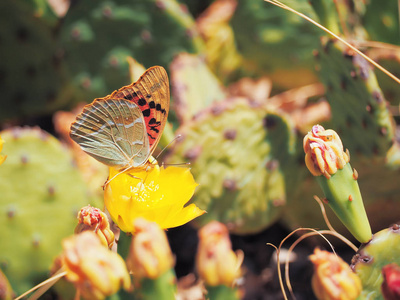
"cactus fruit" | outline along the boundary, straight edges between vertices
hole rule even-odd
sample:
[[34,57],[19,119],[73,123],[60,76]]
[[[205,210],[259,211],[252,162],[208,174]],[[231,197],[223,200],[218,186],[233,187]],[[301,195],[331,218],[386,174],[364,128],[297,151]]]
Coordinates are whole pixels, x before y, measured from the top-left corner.
[[400,264],[400,261],[398,253],[398,249],[400,249],[400,232],[399,225],[395,224],[389,228],[383,230],[373,235],[373,238],[366,244],[362,245],[355,256],[353,257],[351,266],[360,278],[362,282],[363,290],[361,294],[361,299],[372,299],[381,300],[385,299],[381,292],[381,286],[383,281],[382,268],[387,265],[394,263]]
[[294,138],[290,124],[282,116],[257,107],[251,107],[248,102],[241,99],[231,99],[216,104],[199,114],[196,118],[180,127],[178,131],[183,137],[176,144],[167,162],[191,162],[193,176],[200,185],[192,201],[208,213],[197,219],[200,224],[205,224],[212,220],[216,220],[227,225],[232,232],[243,234],[260,231],[277,219],[286,201],[285,187],[285,176],[282,170],[291,165]]
[[85,99],[92,99],[105,95],[123,85],[130,83],[129,72],[127,57],[131,56],[144,65],[157,65],[167,66],[175,55],[183,51],[198,53],[202,47],[202,42],[195,30],[194,21],[188,13],[174,0],[160,0],[127,2],[120,0],[110,2],[105,0],[97,1],[84,0],[71,7],[65,17],[61,32],[61,45],[65,50],[65,58],[73,79],[74,90],[77,97],[81,96]]
[[364,243],[368,242],[372,235],[369,223],[364,207],[363,202],[357,181],[358,177],[358,173],[352,169],[349,163],[350,159],[349,152],[345,153],[343,150],[343,145],[340,138],[336,132],[330,129],[326,130],[321,125],[315,125],[309,133],[304,138],[303,145],[305,153],[305,159],[306,165],[309,170],[316,178],[325,195],[325,200],[346,227],[359,242]]
[[[0,37],[1,41],[0,50],[0,89],[2,93],[1,102],[0,120],[29,116],[51,112],[62,105],[64,100],[56,97],[66,77],[63,65],[58,54],[53,30],[47,21],[37,16],[38,12],[45,8],[36,8],[32,1],[0,1]],[[37,4],[41,1],[33,1]]]
[[0,244],[0,260],[1,268],[8,277],[17,294],[25,291],[46,277],[54,257],[61,249],[61,239],[73,233],[73,229],[77,223],[76,214],[80,208],[93,200],[88,193],[84,182],[79,172],[73,165],[71,154],[53,137],[47,133],[37,128],[12,128],[1,132],[4,143],[3,153],[7,155],[7,159],[0,167],[1,212],[0,225],[3,229],[2,240]]

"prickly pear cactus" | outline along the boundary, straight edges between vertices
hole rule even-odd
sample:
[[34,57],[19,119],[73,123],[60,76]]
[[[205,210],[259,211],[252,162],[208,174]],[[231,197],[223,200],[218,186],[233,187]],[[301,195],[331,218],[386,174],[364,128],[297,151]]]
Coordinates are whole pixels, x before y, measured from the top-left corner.
[[[305,85],[317,81],[313,71],[314,67],[312,52],[318,45],[318,37],[321,33],[312,25],[305,22],[297,16],[289,13],[280,8],[263,1],[253,0],[239,0],[235,13],[232,18],[231,23],[235,36],[237,46],[244,59],[243,65],[248,73],[259,74],[267,74],[273,81],[276,86],[286,87],[285,88]],[[315,16],[307,0],[300,1],[285,1],[286,4],[304,13],[313,17]]]
[[131,56],[144,65],[162,65],[167,67],[174,55],[184,51],[197,54],[203,46],[194,26],[194,21],[191,17],[177,1],[173,0],[132,1],[128,2],[122,0],[110,1],[106,0],[98,1],[84,0],[78,2],[70,8],[65,18],[61,33],[61,45],[65,51],[65,56],[73,81],[74,90],[78,98],[91,99],[105,95],[123,85],[130,83],[128,62],[127,57]]
[[62,99],[56,97],[65,77],[63,65],[58,54],[53,29],[51,25],[48,7],[44,5],[35,5],[42,1],[18,1],[0,1],[0,38],[1,42],[0,49],[0,88],[2,95],[0,102],[1,107],[0,114],[0,120],[29,116],[51,112],[62,104]]
[[365,13],[362,17],[362,21],[365,28],[368,33],[369,37],[372,41],[379,41],[387,43],[398,44],[399,40],[399,27],[398,4],[396,1],[389,1],[384,5],[378,0],[370,0],[366,2],[366,9]]
[[226,98],[226,94],[217,78],[208,68],[204,60],[198,56],[185,53],[177,56],[171,64],[170,68],[171,72],[171,81],[172,91],[174,95],[174,110],[181,124],[191,120],[197,113],[206,108],[215,102],[224,100]]
[[48,272],[54,258],[61,250],[61,239],[68,235],[72,234],[77,222],[76,218],[78,210],[92,200],[78,171],[73,164],[71,154],[52,136],[38,128],[13,128],[0,133],[4,141],[3,153],[7,155],[7,159],[0,167],[0,227],[2,228],[0,248],[0,265],[16,292],[20,293],[25,291],[48,276]]
[[372,240],[366,244],[362,245],[355,256],[353,257],[351,267],[359,276],[362,282],[363,290],[361,294],[361,299],[369,299],[384,300],[381,291],[381,286],[383,281],[382,270],[383,267],[389,264],[394,263],[400,264],[398,252],[400,248],[400,230],[399,225],[396,224],[391,227],[374,234]]
[[230,99],[216,104],[201,112],[196,118],[180,127],[178,131],[183,137],[176,144],[168,161],[176,163],[190,162],[193,175],[199,186],[192,201],[202,209],[208,212],[198,219],[201,226],[212,220],[217,220],[226,224],[233,233],[244,234],[260,231],[277,219],[286,201],[285,170],[292,163],[292,156],[294,137],[290,124],[281,116],[258,107],[253,107],[242,99]]
[[359,55],[355,54],[340,43],[327,38],[323,43],[322,49],[317,56],[317,59],[320,64],[321,68],[320,72],[321,80],[325,85],[327,89],[327,99],[331,107],[332,115],[332,119],[331,123],[342,138],[344,144],[357,159],[358,154],[368,157],[384,157],[389,149],[392,145],[394,134],[394,124],[393,119],[388,110],[386,101],[382,92],[377,82],[376,77],[369,63]]

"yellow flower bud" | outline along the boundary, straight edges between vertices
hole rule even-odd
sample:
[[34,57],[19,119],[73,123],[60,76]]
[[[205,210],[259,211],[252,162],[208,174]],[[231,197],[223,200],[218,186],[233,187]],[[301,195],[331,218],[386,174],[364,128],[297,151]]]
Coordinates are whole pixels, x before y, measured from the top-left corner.
[[89,205],[82,208],[81,209],[78,214],[78,224],[75,229],[75,233],[77,234],[86,230],[95,232],[98,236],[103,244],[104,245],[111,249],[114,243],[115,239],[114,233],[111,231],[109,222],[106,214],[99,209]]
[[142,218],[137,218],[134,223],[134,228],[135,232],[130,247],[127,263],[128,268],[133,274],[135,278],[141,279],[143,278],[156,279],[174,266],[174,258],[170,248],[166,234],[155,222],[150,222]]
[[240,265],[242,261],[231,248],[231,242],[229,238],[229,233],[225,225],[216,221],[213,221],[199,230],[199,242],[196,259],[196,267],[199,274],[206,284],[210,286],[224,285],[228,286],[232,286],[234,282],[240,275]]
[[312,286],[315,296],[320,300],[355,300],[360,294],[362,289],[361,280],[341,258],[332,253],[316,248],[313,254],[309,257],[314,265],[314,273],[312,279]]
[[130,277],[123,259],[116,253],[109,250],[103,246],[100,240],[95,233],[89,231],[85,231],[77,235],[64,239],[62,243],[64,251],[61,256],[62,265],[66,273],[65,278],[74,284],[76,288],[85,299],[102,299],[115,293],[122,287],[125,289],[130,289]]
[[323,175],[327,178],[336,173],[337,169],[343,169],[344,165],[349,161],[349,156],[344,152],[342,143],[337,133],[332,130],[325,130],[321,125],[315,125],[309,133],[304,138],[303,143],[303,147],[306,155],[305,158],[306,165],[310,172],[315,176]]

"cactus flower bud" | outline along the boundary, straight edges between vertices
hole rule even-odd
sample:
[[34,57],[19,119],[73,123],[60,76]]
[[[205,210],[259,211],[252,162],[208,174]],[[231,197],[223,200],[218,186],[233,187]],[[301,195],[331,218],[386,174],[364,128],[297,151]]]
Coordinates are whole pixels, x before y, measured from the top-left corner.
[[315,176],[325,195],[327,203],[350,232],[359,242],[364,243],[368,242],[372,236],[370,225],[365,210],[362,198],[357,181],[358,173],[350,167],[349,156],[344,152],[342,143],[336,132],[332,130],[325,130],[321,125],[315,125],[312,129],[305,137],[303,141],[303,146],[305,153],[305,161],[307,166],[311,173]]
[[64,251],[61,257],[62,264],[66,273],[65,278],[73,283],[77,289],[85,299],[102,299],[117,292],[120,288],[129,289],[130,285],[130,277],[123,260],[118,254],[109,250],[103,246],[100,240],[95,233],[89,231],[85,231],[81,233],[65,239],[62,241]]
[[128,269],[133,273],[134,277],[140,279],[145,278],[156,279],[174,266],[174,259],[165,233],[156,223],[148,221],[142,218],[137,218],[134,223],[135,234],[133,236],[127,260]]
[[240,275],[240,267],[241,261],[231,247],[231,243],[228,230],[224,224],[214,221],[200,229],[199,234],[199,242],[196,259],[196,267],[200,276],[208,286],[216,286],[221,285],[232,286],[234,282]]
[[329,179],[331,175],[336,173],[338,169],[343,169],[344,165],[349,161],[348,155],[344,152],[342,143],[337,133],[332,130],[325,130],[321,125],[315,125],[309,133],[304,138],[303,143],[303,147],[306,154],[305,161],[307,167],[314,176],[324,175],[325,177]]
[[383,278],[383,282],[381,286],[382,293],[384,297],[385,300],[396,300],[400,299],[400,268],[396,263],[392,263],[392,264],[387,265],[382,268]]
[[78,214],[78,224],[75,229],[75,235],[86,230],[95,232],[101,240],[102,244],[106,246],[111,249],[114,243],[115,239],[114,233],[111,231],[109,222],[106,214],[99,209],[89,205],[82,208],[81,209]]
[[314,273],[312,279],[312,286],[315,296],[320,300],[355,300],[360,294],[362,289],[361,280],[341,258],[332,253],[315,248],[314,254],[308,256],[314,265]]

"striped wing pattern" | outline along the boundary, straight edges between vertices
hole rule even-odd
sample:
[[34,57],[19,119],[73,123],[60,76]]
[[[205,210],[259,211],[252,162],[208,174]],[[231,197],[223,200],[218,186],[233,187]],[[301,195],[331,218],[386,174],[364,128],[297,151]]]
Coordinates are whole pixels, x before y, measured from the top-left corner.
[[91,104],[85,106],[81,114],[78,115],[76,120],[71,126],[70,136],[74,141],[78,143],[85,152],[106,165],[118,168],[137,167],[145,164],[151,154],[150,150],[149,141],[146,135],[146,124],[141,109],[133,102],[123,99],[112,99],[107,97],[107,99],[97,99]]
[[141,110],[145,121],[150,148],[150,153],[152,153],[157,145],[163,131],[168,116],[169,108],[170,96],[168,76],[164,68],[159,66],[155,66],[150,68],[134,83],[115,91],[109,96],[105,97],[104,99],[112,98],[115,99],[127,99],[137,104]]

